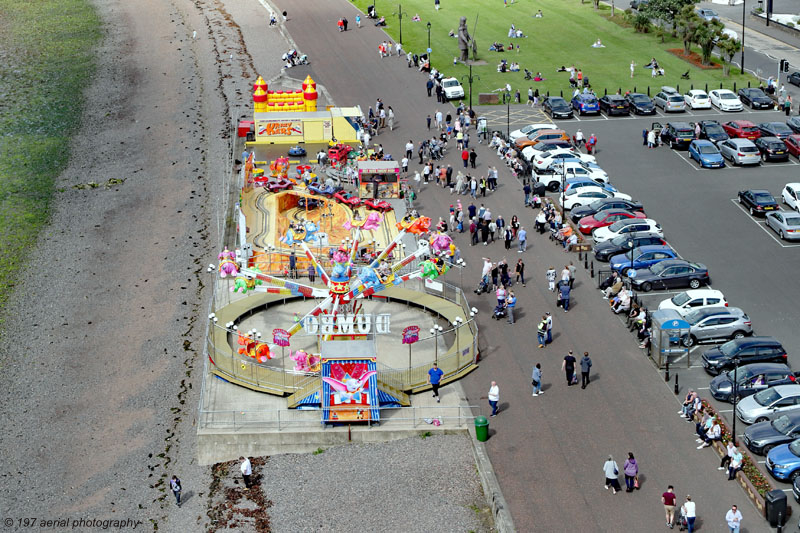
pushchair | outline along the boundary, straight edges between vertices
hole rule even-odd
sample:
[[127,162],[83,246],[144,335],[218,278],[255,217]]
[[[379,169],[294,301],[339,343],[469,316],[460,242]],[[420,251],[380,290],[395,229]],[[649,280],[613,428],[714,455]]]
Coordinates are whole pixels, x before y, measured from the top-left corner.
[[507,315],[507,311],[505,307],[501,305],[498,304],[494,309],[493,313],[492,318],[499,320],[506,317]]
[[484,276],[481,280],[478,286],[473,292],[478,295],[489,292],[489,288],[490,289],[488,276]]

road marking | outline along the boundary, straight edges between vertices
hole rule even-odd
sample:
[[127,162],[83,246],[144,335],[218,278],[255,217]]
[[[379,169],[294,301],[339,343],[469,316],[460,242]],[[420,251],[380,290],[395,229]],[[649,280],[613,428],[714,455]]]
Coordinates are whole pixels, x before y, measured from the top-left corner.
[[698,387],[695,389],[700,390],[708,390],[711,388],[709,387]]
[[702,170],[695,164],[694,164],[693,160],[690,160],[685,157],[679,152],[678,151],[673,149],[672,152],[677,155],[678,155],[678,157],[691,166],[693,170],[697,171]]
[[731,409],[729,410],[721,410],[718,412],[725,413],[731,413],[734,411]]
[[766,227],[766,223],[762,226],[759,221],[749,214],[749,212],[739,203],[738,199],[730,199],[745,215],[763,231],[774,241],[783,248],[793,248],[800,247],[800,244],[786,244],[781,241],[774,233],[770,228]]

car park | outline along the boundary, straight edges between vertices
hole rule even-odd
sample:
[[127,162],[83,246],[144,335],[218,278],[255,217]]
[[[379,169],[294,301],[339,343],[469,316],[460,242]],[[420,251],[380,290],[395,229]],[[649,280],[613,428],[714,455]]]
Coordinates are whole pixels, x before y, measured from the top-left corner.
[[687,122],[667,122],[666,127],[657,122],[653,122],[652,127],[655,130],[661,130],[661,143],[668,144],[670,148],[689,148],[689,144],[694,140],[694,128]]
[[519,138],[528,136],[530,134],[540,130],[547,129],[557,129],[557,125],[550,123],[535,123],[526,126],[517,130],[512,131],[509,135],[510,141],[514,141]]
[[663,231],[661,227],[655,220],[634,218],[636,219],[626,219],[618,221],[607,227],[600,228],[594,231],[592,235],[593,239],[596,244],[602,243],[620,236],[636,233],[653,233],[663,237]]
[[776,137],[761,137],[756,139],[754,143],[760,153],[762,162],[781,161],[788,161],[789,157],[789,153],[784,142],[780,139]]
[[763,390],[738,402],[735,411],[738,418],[748,424],[769,420],[770,416],[776,413],[783,413],[800,408],[800,384],[791,384],[773,387]]
[[600,109],[598,99],[592,93],[581,93],[574,96],[571,101],[572,108],[580,114],[578,115],[593,114],[600,114]]
[[761,136],[761,132],[755,124],[747,120],[737,120],[724,123],[722,127],[731,138],[741,138],[750,140],[754,140]]
[[465,92],[458,79],[452,77],[450,78],[444,78],[441,83],[442,89],[446,100],[451,100],[463,98],[465,96]]
[[800,135],[796,134],[792,134],[783,140],[788,152],[792,155],[800,158]]
[[734,378],[738,383],[736,389],[736,395],[738,399],[748,396],[772,386],[795,383],[799,373],[794,372],[784,363],[754,363],[739,366],[738,368],[723,372],[713,378],[710,383],[709,390],[713,398],[733,404],[734,394],[733,388]]
[[800,215],[795,211],[786,212],[782,211],[773,211],[766,214],[766,226],[770,228],[778,234],[781,239],[786,240],[800,240]]
[[581,233],[588,235],[595,230],[608,226],[619,220],[638,218],[644,219],[645,215],[641,212],[635,212],[619,209],[607,209],[590,216],[586,216],[580,219],[578,223],[578,228]]
[[571,218],[573,222],[578,223],[581,218],[594,215],[599,212],[612,209],[630,211],[630,212],[639,211],[643,211],[643,207],[641,203],[630,200],[630,198],[626,199],[618,198],[610,198],[606,199],[600,199],[583,206],[574,208],[571,214]]
[[759,128],[762,137],[766,137],[773,136],[783,140],[793,134],[793,130],[786,124],[782,122],[767,122],[763,123],[759,123],[757,127]]
[[737,363],[741,365],[770,362],[787,364],[788,356],[781,343],[771,337],[755,336],[731,340],[719,346],[704,351],[701,358],[703,367],[709,374],[716,375],[724,371],[733,369]]
[[722,292],[714,289],[696,289],[682,292],[669,299],[662,300],[658,307],[659,310],[668,309],[673,309],[683,316],[688,314],[695,310],[710,307],[714,307],[727,306],[728,304]]
[[654,289],[664,289],[690,287],[695,289],[709,283],[710,278],[706,266],[702,264],[678,259],[673,259],[660,262],[648,269],[637,269],[632,281],[632,289],[648,292]]
[[728,159],[733,165],[757,165],[761,163],[760,153],[758,149],[752,141],[746,139],[732,138],[720,143],[719,142],[718,147],[723,158]]
[[800,87],[800,72],[795,71],[790,74],[787,79],[789,83]]
[[800,183],[787,183],[783,189],[781,195],[783,203],[795,210],[800,211]]
[[563,141],[567,142],[570,141],[570,137],[564,130],[558,129],[552,129],[548,130],[540,130],[525,137],[518,138],[514,143],[518,150],[529,146],[533,146],[544,141]]
[[708,95],[704,90],[692,89],[687,92],[684,96],[685,105],[692,109],[711,109],[711,104],[710,99]]
[[631,93],[625,97],[629,104],[630,108],[635,115],[650,115],[656,113],[655,105],[650,97],[641,93]]
[[616,94],[609,94],[599,98],[599,106],[601,111],[606,113],[607,116],[620,115],[628,115],[630,112],[630,104],[623,96]]
[[719,20],[719,16],[714,10],[710,9],[702,8],[698,8],[696,11],[697,15],[706,21]]
[[637,248],[612,257],[609,262],[611,269],[625,275],[631,268],[636,269],[647,268],[655,264],[664,260],[678,258],[677,254],[669,245],[650,245]]
[[778,445],[789,444],[800,437],[800,411],[791,411],[774,416],[769,420],[756,423],[746,428],[742,440],[747,448],[752,452],[759,455],[765,455]]
[[690,325],[689,333],[682,336],[681,342],[685,347],[690,347],[699,342],[728,340],[753,335],[752,323],[748,315],[738,308],[734,307],[706,307],[689,312],[684,318]]
[[741,88],[738,92],[739,99],[743,104],[747,104],[753,109],[772,109],[775,104],[772,99],[767,96],[760,88]]
[[747,209],[752,216],[764,215],[768,212],[778,210],[779,206],[774,198],[768,191],[760,189],[749,189],[738,192],[738,202]]
[[572,149],[556,149],[556,150],[537,153],[530,161],[533,167],[535,172],[542,172],[549,171],[550,167],[555,163],[563,161],[582,161],[588,163],[596,163],[595,156],[576,151]]
[[665,112],[684,112],[686,109],[686,104],[683,97],[679,94],[675,88],[665,86],[656,95],[653,99],[654,104]]
[[609,181],[609,177],[607,173],[598,166],[587,163],[579,162],[557,162],[551,167],[553,174],[564,175],[568,178],[578,177],[591,179],[591,180],[604,183]]
[[628,252],[631,248],[631,244],[634,248],[651,245],[667,245],[663,237],[655,233],[641,232],[633,232],[621,235],[609,240],[595,244],[593,249],[596,261],[608,262],[610,258],[618,254]]
[[800,477],[800,440],[796,440],[789,444],[784,444],[777,446],[768,452],[765,466],[768,472],[777,480],[790,482],[794,485]]
[[716,145],[722,141],[728,140],[730,137],[718,122],[713,120],[705,120],[699,122],[700,128],[700,133],[699,138],[708,140]]
[[736,94],[729,90],[725,89],[711,90],[709,94],[712,106],[716,107],[722,111],[743,111],[743,106]]
[[565,192],[559,199],[559,203],[563,206],[565,210],[569,210],[589,204],[599,199],[614,198],[618,198],[630,200],[630,196],[619,193],[608,191],[598,186],[573,188]]
[[696,161],[704,168],[721,168],[725,166],[724,160],[719,150],[711,141],[698,139],[692,141],[689,146],[688,151],[689,156]]
[[542,105],[544,112],[552,118],[573,118],[573,111],[570,105],[562,97],[546,97]]

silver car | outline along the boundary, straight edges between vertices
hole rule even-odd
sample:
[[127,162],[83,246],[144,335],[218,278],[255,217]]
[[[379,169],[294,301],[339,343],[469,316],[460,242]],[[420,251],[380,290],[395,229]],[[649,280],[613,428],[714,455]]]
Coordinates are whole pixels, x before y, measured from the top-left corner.
[[766,225],[771,228],[784,240],[800,240],[800,216],[797,212],[775,211],[766,214]]
[[753,142],[749,140],[740,138],[732,138],[717,144],[723,158],[729,160],[732,164],[747,165],[756,165],[760,164],[760,152]]
[[705,308],[697,309],[685,315],[685,319],[690,325],[689,333],[683,336],[681,340],[684,346],[689,347],[700,341],[728,340],[753,335],[752,323],[749,317],[741,309],[733,307],[707,307]]
[[800,408],[800,385],[796,384],[781,385],[766,389],[739,401],[736,408],[736,415],[739,419],[748,424],[766,421],[774,413],[787,411]]
[[666,90],[661,90],[653,99],[654,104],[658,107],[662,108],[665,112],[684,112],[686,109],[685,101],[683,96],[677,93],[677,91],[673,92]]

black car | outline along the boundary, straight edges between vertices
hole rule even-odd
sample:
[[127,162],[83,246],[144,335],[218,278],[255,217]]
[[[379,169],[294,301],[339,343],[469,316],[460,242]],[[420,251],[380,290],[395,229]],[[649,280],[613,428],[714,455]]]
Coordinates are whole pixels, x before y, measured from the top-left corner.
[[760,88],[743,88],[738,90],[738,95],[741,102],[748,105],[753,109],[772,109],[775,105],[772,99],[767,96]]
[[799,373],[793,372],[786,364],[776,363],[755,363],[741,366],[736,371],[732,370],[722,373],[712,379],[710,383],[709,391],[715,399],[733,404],[733,383],[735,375],[738,382],[737,391],[738,400],[769,387],[796,383],[796,379]]
[[598,261],[607,262],[615,255],[625,253],[631,249],[629,243],[632,239],[634,248],[649,245],[665,245],[667,244],[664,238],[654,233],[629,233],[631,234],[620,235],[604,242],[595,244],[594,249],[595,257]]
[[800,72],[795,72],[791,73],[788,78],[788,82],[797,86],[800,86]]
[[601,211],[612,209],[620,209],[633,212],[643,211],[643,207],[641,203],[630,200],[626,200],[621,198],[603,198],[594,201],[588,205],[573,208],[570,212],[570,216],[573,222],[577,223],[582,218],[588,216],[592,216]]
[[775,419],[756,423],[746,428],[742,439],[749,450],[758,455],[765,455],[776,446],[790,443],[800,437],[800,411],[788,411],[788,412],[775,417]]
[[672,259],[662,261],[646,269],[636,269],[632,281],[633,290],[647,292],[654,289],[681,288],[688,287],[696,289],[710,282],[709,273],[705,265],[680,259]]
[[740,204],[747,208],[752,216],[760,215],[765,216],[767,211],[774,211],[779,209],[778,204],[772,195],[766,190],[756,190],[751,189],[747,190],[739,191],[738,196],[738,200]]
[[297,207],[303,209],[307,209],[312,210],[318,208],[320,204],[319,200],[313,198],[299,197],[297,203]]
[[786,125],[794,132],[792,133],[800,134],[800,116],[793,116],[786,121]]
[[671,122],[662,127],[659,123],[653,123],[653,129],[661,128],[660,136],[662,143],[668,143],[671,148],[677,148],[688,149],[689,145],[694,138],[694,130],[690,124],[683,122]]
[[766,122],[764,123],[759,123],[758,127],[761,132],[761,137],[777,137],[782,140],[795,132],[787,124],[780,122]]
[[599,99],[599,107],[601,112],[605,112],[608,116],[617,115],[629,115],[630,104],[623,96],[615,94],[609,94],[611,95],[606,95]]
[[629,104],[635,115],[648,115],[655,114],[656,112],[655,106],[651,98],[644,94],[640,93],[631,93],[625,97]]
[[789,153],[785,144],[780,138],[772,136],[762,137],[755,140],[754,143],[760,152],[762,161],[788,161],[789,157]]
[[543,110],[553,118],[573,118],[573,110],[567,101],[560,97],[554,97],[556,96],[546,98],[543,103]]
[[705,351],[702,355],[702,363],[704,368],[709,374],[716,375],[724,371],[733,369],[737,361],[742,365],[763,362],[772,362],[786,364],[788,356],[785,350],[777,340],[771,337],[747,337],[738,339],[734,339],[723,344]]
[[729,139],[729,136],[718,122],[713,120],[700,121],[700,138],[709,140],[716,145],[719,142],[725,141]]

